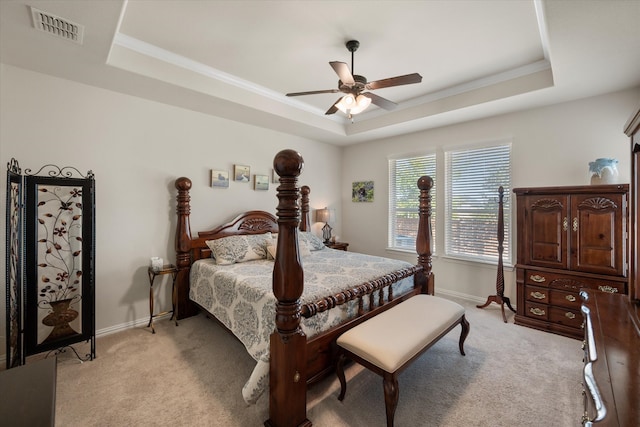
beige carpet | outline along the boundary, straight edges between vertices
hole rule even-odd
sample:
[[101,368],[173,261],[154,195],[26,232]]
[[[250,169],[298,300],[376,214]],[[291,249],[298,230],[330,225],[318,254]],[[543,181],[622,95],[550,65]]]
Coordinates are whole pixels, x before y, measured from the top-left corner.
[[[268,416],[268,399],[263,395],[255,406],[247,406],[241,396],[241,387],[252,370],[253,362],[241,344],[215,323],[202,314],[182,321],[177,328],[167,319],[157,320],[155,336],[144,326],[97,339],[97,359],[80,364],[70,351],[58,356],[56,426],[260,426]],[[467,356],[461,356],[458,351],[459,328],[455,329],[428,351],[400,376],[400,398],[395,420],[398,426],[578,426],[581,418],[581,376],[582,354],[579,341],[514,325],[510,314],[508,325],[502,322],[499,306],[495,304],[479,310],[471,302],[457,301],[466,306],[471,330],[465,346]],[[348,387],[344,402],[338,402],[339,383],[333,376],[312,388],[308,394],[308,416],[315,426],[385,426],[382,378],[353,364],[347,371]],[[83,344],[76,349],[84,352]]]

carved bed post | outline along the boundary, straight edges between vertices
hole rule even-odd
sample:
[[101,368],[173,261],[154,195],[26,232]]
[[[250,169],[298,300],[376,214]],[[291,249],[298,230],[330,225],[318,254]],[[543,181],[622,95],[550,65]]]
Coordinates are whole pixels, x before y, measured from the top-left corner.
[[431,177],[427,176],[423,176],[417,181],[417,185],[420,190],[419,203],[419,217],[418,234],[416,240],[416,249],[418,256],[418,264],[423,267],[423,271],[415,276],[417,281],[421,283],[421,293],[434,295],[434,276],[432,270],[432,246],[431,211],[431,198],[430,191],[433,186],[433,181]]
[[300,298],[304,288],[303,272],[298,245],[298,227],[300,220],[300,211],[298,203],[299,190],[296,185],[304,164],[301,155],[293,150],[283,150],[276,155],[273,162],[274,168],[280,177],[280,184],[277,189],[278,202],[277,213],[279,230],[276,256],[273,273],[273,291],[276,298],[276,329],[270,338],[270,370],[269,419],[265,422],[265,426],[277,427],[312,426],[306,416],[306,370],[307,366],[306,347],[306,337],[300,326],[301,316],[301,305]]
[[299,228],[302,231],[311,231],[309,201],[310,187],[305,185],[301,187],[300,192],[301,190],[301,211],[302,209],[301,222]]
[[189,217],[190,213],[190,198],[189,191],[192,185],[192,181],[184,176],[175,180],[175,186],[178,191],[177,198],[177,219],[175,241],[177,275],[175,280],[178,318],[180,319],[194,315],[197,311],[195,304],[190,304],[188,296],[189,289],[190,251],[191,234]]

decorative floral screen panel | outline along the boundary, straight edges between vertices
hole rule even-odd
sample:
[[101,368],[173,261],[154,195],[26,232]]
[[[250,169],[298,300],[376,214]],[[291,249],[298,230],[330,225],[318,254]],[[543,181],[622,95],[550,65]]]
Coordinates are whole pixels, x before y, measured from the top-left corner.
[[94,179],[87,179],[34,176],[26,176],[26,236],[25,241],[26,267],[25,294],[26,298],[25,329],[25,352],[29,355],[66,346],[81,341],[92,340],[91,359],[94,352],[95,319],[94,280]]

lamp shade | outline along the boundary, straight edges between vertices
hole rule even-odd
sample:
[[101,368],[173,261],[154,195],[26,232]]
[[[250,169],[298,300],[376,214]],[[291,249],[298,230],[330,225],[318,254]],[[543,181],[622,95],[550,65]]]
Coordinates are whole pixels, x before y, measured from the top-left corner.
[[330,218],[330,213],[329,209],[325,208],[323,209],[317,209],[316,212],[316,221],[318,222],[322,222],[326,223],[329,222]]

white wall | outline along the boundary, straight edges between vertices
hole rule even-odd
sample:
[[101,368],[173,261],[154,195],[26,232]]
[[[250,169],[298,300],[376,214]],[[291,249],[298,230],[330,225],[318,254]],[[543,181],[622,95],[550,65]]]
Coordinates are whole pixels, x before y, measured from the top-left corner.
[[[77,167],[83,174],[92,169],[96,182],[96,326],[98,331],[120,328],[148,318],[148,300],[149,284],[146,271],[151,255],[175,262],[174,239],[176,203],[175,178],[187,176],[194,182],[191,193],[191,227],[193,233],[219,225],[243,211],[260,208],[274,213],[277,202],[275,185],[271,184],[269,191],[253,191],[253,184],[231,182],[228,190],[209,187],[210,169],[228,169],[232,174],[233,164],[250,165],[252,174],[271,174],[273,158],[279,150],[290,148],[300,151],[306,163],[299,184],[311,186],[311,205],[313,209],[329,206],[340,209],[340,170],[327,174],[326,165],[340,165],[341,150],[337,147],[209,116],[0,64],[0,164],[6,165],[12,157],[18,160],[23,171],[28,168],[36,171],[45,164]],[[156,278],[156,286],[165,279],[160,296],[160,309],[170,308],[168,277]],[[5,330],[5,291],[0,296],[0,346],[4,354]],[[2,188],[6,188],[6,170],[2,175]],[[5,213],[5,199],[3,195],[1,209]],[[314,224],[314,229],[320,236],[319,224]],[[333,226],[340,231],[339,219]],[[0,261],[4,272],[5,256]]]
[[[415,263],[415,255],[387,251],[388,161],[389,156],[419,153],[423,150],[436,150],[439,157],[437,180],[444,183],[443,151],[455,146],[506,140],[512,141],[512,187],[579,185],[588,184],[588,162],[600,157],[613,157],[619,159],[620,180],[629,183],[630,171],[630,142],[623,132],[623,127],[628,118],[640,103],[640,88],[526,111],[513,113],[388,139],[351,146],[344,150],[342,191],[343,205],[343,237],[351,243],[349,250],[371,252],[377,255],[395,257]],[[495,294],[496,266],[455,260],[444,257],[444,203],[444,185],[438,185],[438,223],[435,231],[437,244],[433,267],[436,278],[436,292],[469,297],[484,302],[487,296]],[[351,203],[351,182],[374,180],[375,194],[373,203]],[[505,268],[505,294],[516,304],[515,275],[512,268]],[[515,238],[512,243],[515,264]]]

